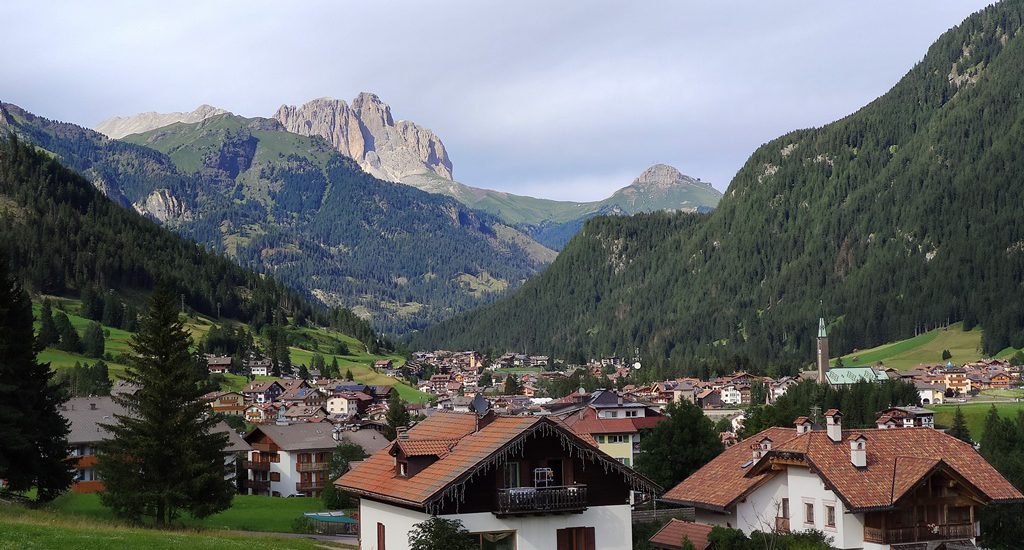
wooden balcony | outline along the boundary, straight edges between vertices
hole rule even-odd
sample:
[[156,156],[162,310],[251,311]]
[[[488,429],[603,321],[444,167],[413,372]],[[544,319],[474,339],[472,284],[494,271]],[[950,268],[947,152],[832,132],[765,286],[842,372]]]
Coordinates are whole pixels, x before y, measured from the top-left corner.
[[326,462],[319,462],[317,463],[297,463],[296,466],[298,472],[306,472],[325,471],[329,469],[330,464]]
[[979,523],[961,523],[959,524],[921,525],[910,527],[887,528],[883,529],[868,527],[864,527],[864,541],[883,544],[895,544],[934,541],[939,540],[961,540],[973,538],[979,536]]
[[260,471],[269,471],[271,462],[267,461],[255,461],[245,460],[242,466],[246,469]]
[[587,487],[583,485],[547,487],[540,488],[527,487],[504,489],[498,490],[498,501],[497,510],[493,513],[498,516],[541,514],[576,513],[583,512],[587,507]]
[[790,533],[790,518],[782,517],[775,517],[775,531],[778,533]]
[[270,487],[270,480],[246,480],[245,484],[247,488],[251,489],[255,492],[269,491]]
[[271,447],[275,447],[270,443],[253,442],[255,443],[251,443],[251,446],[254,450],[262,452],[276,452],[277,449]]
[[309,493],[315,491],[319,491],[323,489],[325,485],[325,481],[314,481],[310,482],[296,482],[296,489],[298,492]]

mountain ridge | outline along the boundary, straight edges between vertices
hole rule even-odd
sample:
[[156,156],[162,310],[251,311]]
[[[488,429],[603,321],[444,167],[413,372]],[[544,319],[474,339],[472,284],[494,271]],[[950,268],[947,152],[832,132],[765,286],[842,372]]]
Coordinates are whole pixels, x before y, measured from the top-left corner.
[[506,349],[576,355],[576,359],[613,354],[628,356],[638,347],[653,375],[700,371],[702,361],[721,361],[744,368],[743,356],[776,368],[799,369],[813,355],[816,319],[823,314],[830,320],[831,348],[839,354],[903,338],[922,330],[963,320],[965,328],[984,327],[983,349],[988,353],[1024,344],[1024,320],[1012,305],[1023,299],[1024,231],[1016,206],[1024,202],[1018,175],[1024,171],[1024,103],[1018,91],[1024,84],[1024,1],[1010,0],[985,8],[938,38],[924,57],[890,91],[855,112],[822,127],[792,131],[757,148],[737,174],[717,209],[708,215],[690,217],[658,213],[591,219],[548,269],[507,298],[424,330],[410,339],[415,347]]

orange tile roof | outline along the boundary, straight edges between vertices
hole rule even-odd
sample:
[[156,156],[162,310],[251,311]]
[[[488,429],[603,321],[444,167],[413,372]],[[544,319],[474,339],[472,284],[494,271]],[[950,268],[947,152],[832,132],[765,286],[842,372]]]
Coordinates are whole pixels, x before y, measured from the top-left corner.
[[668,417],[661,416],[618,418],[600,418],[596,410],[588,407],[567,416],[562,420],[565,424],[578,434],[636,433],[643,429],[650,429]]
[[665,526],[649,539],[650,543],[657,547],[672,550],[681,549],[684,538],[689,539],[696,550],[706,550],[710,545],[708,538],[714,526],[706,524],[686,521],[678,519],[671,519]]
[[[461,481],[490,458],[509,447],[522,436],[539,429],[552,429],[571,439],[591,453],[596,460],[600,460],[656,491],[656,485],[602,452],[591,442],[575,434],[562,423],[550,417],[526,416],[497,416],[478,431],[476,414],[438,411],[409,430],[408,439],[397,442],[376,453],[362,463],[359,468],[351,470],[335,482],[341,489],[372,498],[422,507],[442,497],[447,489]],[[390,451],[395,444],[407,445],[422,442],[424,447],[443,440],[458,440],[447,454],[410,478],[398,475]]]
[[457,440],[438,440],[434,441],[408,440],[399,440],[395,442],[394,448],[398,448],[407,456],[433,456],[442,457],[446,455],[457,442]]
[[[768,466],[771,457],[784,452],[804,459],[852,510],[889,509],[908,491],[937,468],[944,468],[976,488],[982,494],[994,502],[1024,502],[1024,495],[1016,489],[968,444],[931,428],[874,429],[846,432],[842,441],[833,443],[825,431],[812,431],[797,435],[794,429],[770,428],[750,439],[757,442],[766,434],[774,441],[772,450],[756,464],[742,468],[752,457],[746,445],[735,445],[665,494],[666,500],[719,510],[725,509],[751,489],[774,474]],[[867,467],[858,469],[850,461],[850,440],[861,435],[866,439]]]

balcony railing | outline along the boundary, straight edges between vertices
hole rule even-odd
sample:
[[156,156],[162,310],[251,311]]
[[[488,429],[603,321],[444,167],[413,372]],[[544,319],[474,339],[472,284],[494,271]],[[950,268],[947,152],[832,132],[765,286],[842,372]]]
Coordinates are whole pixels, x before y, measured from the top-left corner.
[[495,514],[502,515],[560,513],[583,512],[587,507],[587,487],[583,485],[548,487],[539,488],[527,487],[504,489],[500,489],[498,493],[498,505]]
[[325,462],[319,463],[297,463],[297,472],[306,472],[323,471],[329,469],[330,464]]
[[245,469],[261,471],[269,471],[271,462],[267,461],[253,461],[245,460],[243,466]]
[[270,443],[255,442],[250,444],[253,449],[258,451],[265,452],[272,452],[271,445]]
[[889,528],[884,529],[867,527],[864,528],[864,541],[885,544],[897,544],[939,540],[970,539],[979,535],[979,528],[977,523],[963,523],[957,524],[920,525],[911,527]]
[[776,532],[781,533],[786,533],[790,532],[790,519],[785,517],[775,517],[775,528]]
[[246,480],[246,486],[254,491],[269,491],[270,485],[270,480]]
[[315,481],[311,482],[296,482],[296,490],[299,492],[303,492],[318,491],[323,489],[325,485],[325,481]]

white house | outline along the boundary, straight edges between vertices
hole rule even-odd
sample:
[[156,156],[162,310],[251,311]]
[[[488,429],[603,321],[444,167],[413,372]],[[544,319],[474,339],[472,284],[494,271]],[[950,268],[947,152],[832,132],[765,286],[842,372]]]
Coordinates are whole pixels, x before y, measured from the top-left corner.
[[732,385],[722,386],[720,390],[722,403],[729,405],[740,405],[742,402],[742,394],[736,386]]
[[909,543],[965,542],[972,545],[980,533],[977,513],[980,506],[1024,501],[1024,496],[979,455],[972,446],[931,428],[842,430],[842,413],[832,409],[826,413],[826,429],[814,429],[808,418],[797,418],[796,428],[770,428],[728,449],[663,496],[666,501],[695,507],[698,522],[740,529],[748,534],[756,530],[782,532],[817,529],[832,538],[832,546],[843,549],[888,550]]
[[927,405],[944,404],[946,387],[945,384],[933,384],[922,381],[915,381],[915,386],[918,392],[921,404]]
[[360,550],[407,550],[410,530],[433,515],[458,520],[480,541],[480,548],[499,550],[620,550],[632,546],[631,490],[655,495],[660,489],[652,482],[618,462],[550,416],[500,416],[491,411],[481,414],[438,411],[401,435],[398,440],[348,472],[335,483],[341,489],[359,495]]

